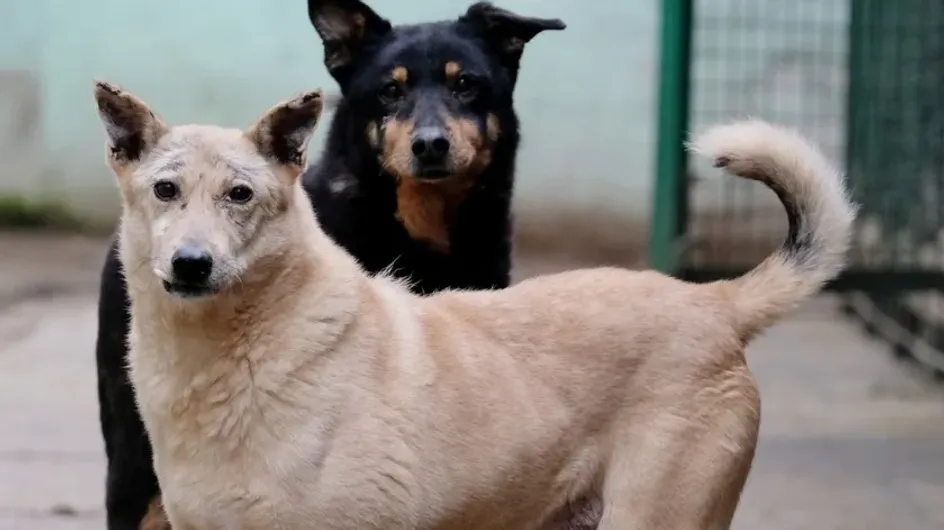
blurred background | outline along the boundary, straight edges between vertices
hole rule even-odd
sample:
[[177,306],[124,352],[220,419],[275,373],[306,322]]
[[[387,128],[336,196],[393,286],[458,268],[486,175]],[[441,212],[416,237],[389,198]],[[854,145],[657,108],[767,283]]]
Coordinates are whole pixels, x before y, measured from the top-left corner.
[[[944,529],[944,304],[939,300],[944,262],[944,2],[934,0],[499,0],[498,5],[523,14],[562,18],[568,29],[539,36],[527,46],[515,96],[523,130],[516,189],[518,276],[589,265],[651,266],[698,282],[734,275],[757,263],[784,236],[785,218],[773,194],[754,183],[734,181],[685,156],[681,143],[689,134],[716,122],[752,116],[799,128],[846,170],[862,211],[851,268],[821,296],[752,347],[751,358],[764,398],[762,444],[736,520],[735,529]],[[94,358],[98,274],[119,209],[117,192],[104,162],[103,136],[91,95],[93,77],[116,82],[148,101],[171,122],[206,122],[243,127],[274,102],[306,88],[337,89],[322,65],[322,45],[309,23],[303,1],[225,0],[138,2],[111,0],[5,0],[0,3],[0,425],[0,530],[103,529],[104,456],[98,427]],[[471,0],[369,0],[374,10],[398,24],[456,17]],[[326,127],[312,145],[317,157]]]

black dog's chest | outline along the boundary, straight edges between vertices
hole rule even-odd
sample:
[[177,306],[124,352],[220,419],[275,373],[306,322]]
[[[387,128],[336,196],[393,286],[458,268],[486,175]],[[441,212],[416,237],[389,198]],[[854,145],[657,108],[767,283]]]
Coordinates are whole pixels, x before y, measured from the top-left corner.
[[334,240],[359,260],[370,273],[386,272],[409,281],[415,292],[429,293],[444,289],[505,287],[510,267],[510,240],[507,223],[493,221],[506,219],[508,214],[500,209],[475,207],[471,204],[460,204],[450,228],[450,249],[443,252],[426,242],[412,238],[396,216],[397,208],[394,186],[352,184],[345,187],[343,193],[336,193],[338,187],[329,179],[313,173],[306,181],[306,187],[323,228]]

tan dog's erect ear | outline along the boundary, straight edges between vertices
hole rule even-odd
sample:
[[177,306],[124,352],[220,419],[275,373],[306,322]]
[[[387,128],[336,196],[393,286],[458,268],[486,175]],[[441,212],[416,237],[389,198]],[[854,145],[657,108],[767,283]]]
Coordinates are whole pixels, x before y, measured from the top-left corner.
[[261,154],[272,162],[284,166],[299,174],[304,170],[307,158],[307,149],[321,115],[323,107],[323,93],[319,90],[302,93],[294,98],[277,104],[267,111],[246,133],[249,138],[258,148]]
[[100,81],[95,83],[94,93],[100,118],[105,128],[108,138],[109,155],[111,163],[118,167],[134,164],[142,158],[169,129],[166,125],[142,100],[112,84]]

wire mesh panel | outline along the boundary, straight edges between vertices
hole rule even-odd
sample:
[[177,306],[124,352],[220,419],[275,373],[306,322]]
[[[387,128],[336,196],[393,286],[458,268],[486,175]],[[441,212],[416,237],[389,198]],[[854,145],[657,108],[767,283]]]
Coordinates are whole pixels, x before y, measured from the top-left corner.
[[[794,0],[694,0],[689,71],[689,130],[698,131],[713,123],[753,116],[796,128],[820,145],[829,158],[847,169],[855,198],[862,206],[850,268],[833,287],[858,290],[939,289],[944,283],[944,246],[942,182],[944,178],[944,0]],[[718,172],[694,158],[688,162],[687,187],[678,203],[685,211],[683,226],[685,249],[679,272],[693,280],[737,275],[757,263],[777,245],[785,232],[785,217],[773,194],[756,183],[717,177]]]
[[786,231],[786,218],[773,193],[756,183],[716,177],[719,172],[700,159],[686,158],[681,146],[682,130],[698,131],[711,124],[753,116],[798,129],[821,146],[824,152],[847,171],[854,198],[861,206],[849,268],[829,288],[850,292],[844,307],[864,320],[869,329],[889,340],[898,352],[910,354],[944,374],[944,190],[944,0],[663,0],[663,46],[657,188],[651,247],[655,266],[695,281],[732,277],[754,266],[779,244]]
[[944,2],[940,0],[857,0],[854,6],[851,35],[852,41],[848,166],[855,196],[861,207],[859,238],[853,256],[856,268],[888,271],[925,278],[926,287],[941,287],[939,274],[944,264],[944,226],[942,192],[944,177]]
[[[822,146],[827,155],[838,162],[844,159],[846,112],[845,104],[848,54],[849,1],[843,0],[695,0],[694,7],[691,88],[690,130],[699,131],[712,124],[751,116],[797,128]],[[785,234],[785,215],[774,194],[759,184],[729,177],[717,178],[718,171],[692,158],[689,167],[687,250],[683,267],[690,270],[739,271],[753,266],[778,244]]]
[[912,356],[944,375],[944,299],[940,290],[944,287],[944,196],[944,12],[943,0],[855,0],[852,11],[847,165],[856,200],[861,204],[856,246],[853,251],[853,270],[875,273],[871,284],[859,286],[870,293],[849,296],[846,308],[864,319],[868,329],[888,339],[898,353]]

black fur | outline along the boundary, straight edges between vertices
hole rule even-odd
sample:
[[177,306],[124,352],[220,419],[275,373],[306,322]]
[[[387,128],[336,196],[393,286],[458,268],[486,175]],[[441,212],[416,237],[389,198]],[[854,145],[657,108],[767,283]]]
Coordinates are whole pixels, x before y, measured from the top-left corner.
[[[484,289],[505,287],[509,284],[511,263],[511,205],[515,154],[518,142],[517,134],[508,136],[493,156],[493,162],[479,177],[478,184],[458,208],[456,220],[450,231],[452,250],[443,254],[423,242],[412,239],[395,216],[397,208],[394,178],[382,173],[376,160],[366,154],[348,103],[341,103],[332,124],[321,163],[305,172],[305,186],[315,206],[319,220],[332,237],[358,259],[369,272],[378,272],[388,268],[397,276],[410,278],[416,292],[429,293],[448,288]],[[505,120],[517,125],[517,119],[509,107]],[[339,192],[333,191],[333,187],[344,188]]]
[[[309,14],[325,44],[325,64],[341,86],[342,97],[335,113],[321,160],[306,171],[303,182],[323,229],[373,273],[389,269],[393,274],[410,279],[416,293],[429,293],[444,289],[499,289],[509,284],[511,263],[511,206],[515,157],[519,142],[518,121],[511,102],[522,45],[543,29],[564,29],[561,21],[523,18],[485,4],[477,4],[457,20],[399,27],[394,27],[357,0],[309,0]],[[397,118],[426,119],[424,112],[471,120],[484,135],[489,114],[497,118],[501,132],[490,145],[490,163],[474,176],[473,184],[458,207],[449,228],[449,250],[444,252],[411,237],[397,218],[396,178],[383,170],[382,153],[367,135],[369,124]],[[108,461],[106,503],[109,530],[136,530],[151,500],[160,492],[151,464],[151,449],[138,414],[126,372],[129,313],[126,289],[114,243],[105,261],[100,292],[97,355],[101,422]],[[475,96],[459,98],[441,74],[444,61],[456,61],[475,75]],[[395,104],[378,96],[393,68],[405,65],[414,81],[407,96]],[[345,24],[366,20],[365,28],[345,28]]]

